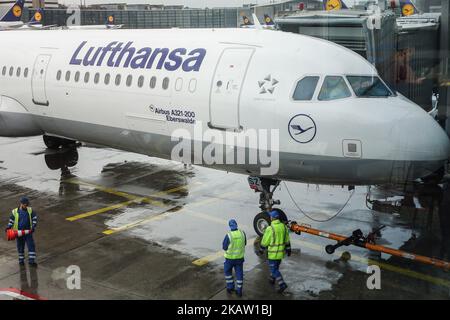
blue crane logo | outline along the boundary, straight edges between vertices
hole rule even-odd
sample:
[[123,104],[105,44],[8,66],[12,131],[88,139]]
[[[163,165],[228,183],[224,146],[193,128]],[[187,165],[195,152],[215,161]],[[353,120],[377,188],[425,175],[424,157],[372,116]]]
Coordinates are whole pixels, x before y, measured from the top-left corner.
[[309,116],[304,114],[298,114],[289,121],[288,128],[290,136],[297,142],[303,144],[311,142],[315,137],[317,132],[317,128],[315,123],[313,119]]

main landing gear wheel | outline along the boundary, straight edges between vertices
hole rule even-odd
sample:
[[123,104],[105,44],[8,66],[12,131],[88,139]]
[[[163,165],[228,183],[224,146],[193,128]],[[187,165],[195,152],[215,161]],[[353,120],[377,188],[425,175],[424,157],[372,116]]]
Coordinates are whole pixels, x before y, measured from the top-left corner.
[[277,208],[273,208],[273,205],[279,205],[281,201],[273,199],[273,193],[280,183],[280,181],[272,179],[250,176],[248,180],[250,188],[256,192],[260,192],[260,198],[259,202],[261,211],[254,219],[253,223],[254,229],[258,236],[262,237],[266,228],[270,225],[271,222],[269,212],[273,210],[278,211],[281,221],[287,223],[288,221],[286,214],[282,210]]
[[65,147],[70,145],[75,144],[75,141],[61,138],[45,135],[43,137],[44,145],[45,143],[46,147],[53,150],[57,150],[61,147]]

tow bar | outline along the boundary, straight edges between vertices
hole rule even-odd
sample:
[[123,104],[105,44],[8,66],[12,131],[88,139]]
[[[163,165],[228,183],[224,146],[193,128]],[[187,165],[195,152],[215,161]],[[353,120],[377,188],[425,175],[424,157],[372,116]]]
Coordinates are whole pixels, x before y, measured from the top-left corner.
[[327,245],[325,249],[328,254],[333,254],[338,247],[345,246],[354,245],[358,247],[365,248],[372,251],[376,251],[411,260],[420,262],[438,267],[446,270],[447,272],[450,268],[450,262],[445,261],[419,255],[375,244],[375,234],[386,226],[383,226],[375,230],[365,237],[360,229],[355,230],[349,238],[341,235],[331,233],[312,228],[308,225],[300,225],[293,221],[288,224],[291,231],[300,235],[302,232],[321,237],[331,239],[338,242],[334,245]]

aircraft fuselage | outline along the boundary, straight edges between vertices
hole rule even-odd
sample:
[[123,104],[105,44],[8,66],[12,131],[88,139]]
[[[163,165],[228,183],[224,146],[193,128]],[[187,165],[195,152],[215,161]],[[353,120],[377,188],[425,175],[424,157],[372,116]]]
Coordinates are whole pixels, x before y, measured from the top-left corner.
[[[404,97],[394,94],[388,97],[357,97],[346,76],[378,76],[374,67],[356,53],[327,41],[289,33],[247,29],[195,30],[172,29],[168,30],[69,30],[15,31],[0,32],[0,41],[5,44],[0,53],[0,136],[50,135],[98,144],[157,157],[171,159],[178,140],[173,138],[174,132],[181,129],[188,133],[193,141],[190,158],[200,164],[223,170],[252,175],[265,175],[282,180],[344,185],[382,184],[422,177],[440,168],[448,158],[449,143],[447,135],[425,111]],[[279,154],[278,169],[274,173],[261,174],[260,169],[264,164],[258,153],[257,162],[235,163],[206,163],[199,158],[213,139],[218,145],[227,144],[214,139],[221,134],[231,139],[248,134],[250,130],[277,132],[279,144],[248,144],[245,149],[248,154],[253,150],[268,150]],[[326,77],[342,77],[348,88],[348,96],[337,99],[320,99]],[[319,78],[310,100],[299,101],[293,98],[298,82],[307,76]],[[225,154],[230,151],[227,146],[222,149]]]

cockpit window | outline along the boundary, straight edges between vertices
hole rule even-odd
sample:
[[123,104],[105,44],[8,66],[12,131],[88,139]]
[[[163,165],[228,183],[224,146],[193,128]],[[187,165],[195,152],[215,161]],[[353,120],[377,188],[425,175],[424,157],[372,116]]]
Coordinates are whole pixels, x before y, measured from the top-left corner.
[[394,95],[391,91],[378,77],[368,76],[346,76],[355,93],[359,97],[388,97]]
[[320,78],[316,76],[310,76],[304,78],[298,82],[294,93],[293,98],[296,101],[307,101],[311,100],[313,96],[318,82]]
[[350,97],[351,93],[343,77],[339,76],[327,76],[324,81],[318,99],[321,101],[326,101],[340,99]]

